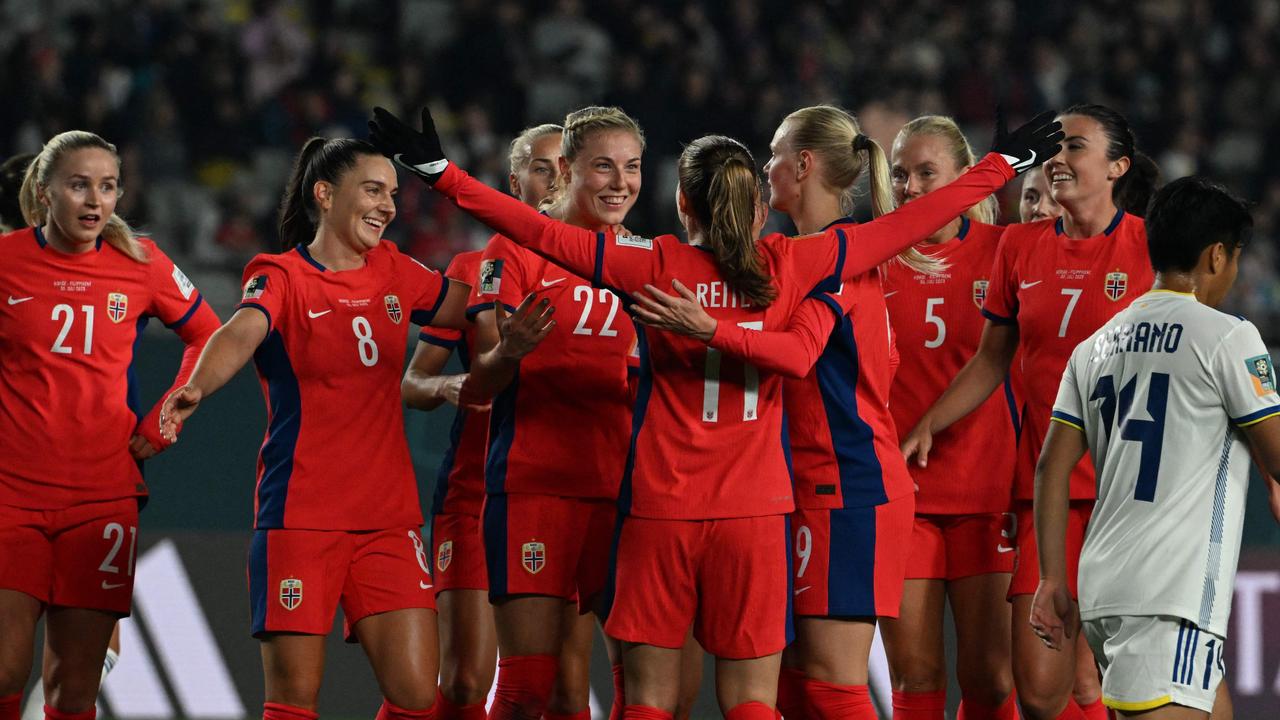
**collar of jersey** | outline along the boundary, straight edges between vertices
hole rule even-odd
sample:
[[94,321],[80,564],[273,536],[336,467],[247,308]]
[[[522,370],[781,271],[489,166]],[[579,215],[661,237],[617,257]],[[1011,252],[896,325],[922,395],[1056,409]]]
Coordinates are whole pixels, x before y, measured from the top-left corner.
[[[36,225],[33,229],[35,238],[40,248],[45,248],[49,245],[43,233],[42,227]],[[100,234],[95,241],[95,251],[100,251],[104,240]],[[68,253],[62,253],[54,248],[54,251],[64,255]]]
[[851,217],[845,216],[832,221],[822,228],[819,232],[823,232],[838,224],[856,224],[856,220]]
[[1154,288],[1149,290],[1147,294],[1155,294],[1157,293],[1191,298],[1198,301],[1194,293],[1189,293],[1162,288],[1156,289]]
[[[1108,236],[1114,232],[1122,220],[1125,214],[1124,209],[1118,209],[1112,220],[1102,234],[1104,236]],[[1060,236],[1065,234],[1064,222],[1063,217],[1059,216],[1055,222],[1055,228],[1056,234]]]
[[971,227],[971,221],[967,216],[963,215],[960,218],[961,224],[958,232],[956,238],[962,241],[965,240],[968,233]]
[[328,271],[326,267],[313,258],[305,246],[300,244],[295,248],[300,255],[310,264],[322,272]]

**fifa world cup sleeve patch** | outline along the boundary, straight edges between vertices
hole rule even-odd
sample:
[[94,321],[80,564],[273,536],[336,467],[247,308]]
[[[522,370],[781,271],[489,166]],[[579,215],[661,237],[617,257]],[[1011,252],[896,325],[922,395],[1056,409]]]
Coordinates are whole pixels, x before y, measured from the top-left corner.
[[1260,397],[1277,393],[1273,365],[1269,356],[1264,354],[1246,359],[1245,364],[1250,374],[1255,393]]
[[479,284],[478,294],[483,295],[495,295],[499,293],[500,288],[503,264],[503,260],[499,259],[488,259],[481,263],[479,274]]
[[175,263],[172,273],[172,277],[177,287],[185,300],[189,300],[195,288],[193,284],[181,269]]
[[268,279],[266,275],[255,275],[245,284],[243,294],[242,301],[247,301],[260,298],[264,293]]

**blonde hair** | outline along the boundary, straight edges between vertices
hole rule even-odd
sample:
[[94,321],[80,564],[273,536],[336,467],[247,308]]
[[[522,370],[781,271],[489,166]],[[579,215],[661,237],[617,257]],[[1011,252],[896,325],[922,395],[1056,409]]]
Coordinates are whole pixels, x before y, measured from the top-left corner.
[[[912,136],[927,135],[938,137],[947,143],[951,157],[960,172],[977,162],[973,151],[966,137],[952,118],[939,115],[926,115],[915,118],[904,125],[895,138],[893,148],[901,148]],[[965,215],[974,221],[990,224],[995,222],[998,204],[994,193],[966,211]]]
[[511,174],[517,174],[526,169],[531,161],[532,147],[533,143],[545,136],[555,134],[562,134],[563,128],[559,125],[548,123],[526,128],[511,142],[509,153],[509,166]]
[[[61,133],[48,140],[27,169],[20,192],[19,198],[23,217],[31,227],[43,226],[48,220],[48,209],[40,202],[39,195],[42,190],[48,187],[54,170],[59,162],[69,153],[86,148],[102,149],[112,154],[119,167],[119,157],[116,147],[99,136],[90,132],[75,130]],[[151,260],[137,239],[134,230],[120,217],[113,213],[108,219],[101,233],[104,241],[137,262],[145,263]]]
[[[788,115],[783,122],[790,124],[788,140],[793,151],[808,150],[821,159],[819,180],[829,188],[842,193],[842,212],[849,213],[853,211],[855,186],[865,168],[869,171],[869,183],[873,216],[878,217],[893,210],[895,205],[892,191],[887,157],[879,143],[862,133],[855,117],[843,109],[828,104],[803,108]],[[912,247],[900,252],[895,260],[925,274],[939,274],[946,265]]]
[[[633,133],[637,139],[643,152],[646,146],[645,136],[639,124],[620,108],[612,106],[589,106],[571,112],[566,116],[562,129],[561,154],[566,161],[571,164],[585,146],[589,138],[597,132],[619,130]],[[567,200],[563,176],[559,176],[539,208],[549,212],[562,209]]]

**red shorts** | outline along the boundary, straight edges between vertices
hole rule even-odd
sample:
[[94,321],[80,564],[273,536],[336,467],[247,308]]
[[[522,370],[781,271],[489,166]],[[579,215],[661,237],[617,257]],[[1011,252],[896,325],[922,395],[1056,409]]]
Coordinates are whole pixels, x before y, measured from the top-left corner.
[[701,647],[716,657],[730,659],[758,658],[779,652],[791,641],[789,567],[789,519],[785,516],[776,516],[696,521],[666,520],[626,517],[620,529],[605,632],[620,640],[670,648],[682,648],[691,623]]
[[[1033,595],[1038,587],[1040,571],[1034,524],[1033,502],[1020,500],[1015,502],[1015,511],[1018,549],[1018,556],[1007,597],[1011,599],[1018,595]],[[1070,500],[1066,541],[1068,590],[1073,598],[1078,598],[1077,576],[1080,556],[1087,526],[1095,500]]]
[[582,612],[588,612],[604,588],[608,576],[609,556],[616,525],[616,502],[612,500],[574,498],[533,494],[486,495],[482,519],[490,601],[495,602],[512,595],[537,595],[577,599]]
[[990,573],[1012,573],[1015,563],[1017,546],[1014,513],[984,513],[960,515],[919,515],[915,517],[906,575],[907,579],[931,579],[954,580]]
[[48,605],[105,611],[123,616],[129,616],[133,588],[138,519],[138,498],[126,499],[80,504],[59,510],[28,510],[0,504],[0,587],[25,593]]
[[794,558],[794,612],[796,616],[835,617],[898,617],[915,501],[914,495],[908,495],[881,505],[855,508],[819,509],[798,509],[792,516]]
[[325,635],[330,631],[339,601],[344,613],[344,637],[354,642],[353,626],[365,617],[391,611],[414,608],[436,609],[426,550],[416,527],[364,532],[275,529],[254,531],[248,566],[253,635],[260,638],[264,633],[285,632]]
[[436,594],[449,590],[461,589],[488,590],[488,584],[482,535],[479,516],[459,513],[442,513],[432,516],[431,532],[433,567]]

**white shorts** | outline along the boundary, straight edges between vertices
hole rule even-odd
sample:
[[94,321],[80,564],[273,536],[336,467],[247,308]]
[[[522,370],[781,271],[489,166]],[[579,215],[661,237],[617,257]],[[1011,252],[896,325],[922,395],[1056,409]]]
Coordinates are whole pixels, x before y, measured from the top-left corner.
[[1126,712],[1146,711],[1171,703],[1212,712],[1217,689],[1226,674],[1223,656],[1224,638],[1199,628],[1191,621],[1169,616],[1113,616],[1091,619],[1083,622],[1083,632],[1103,673],[1102,687],[1103,701],[1107,707]]

